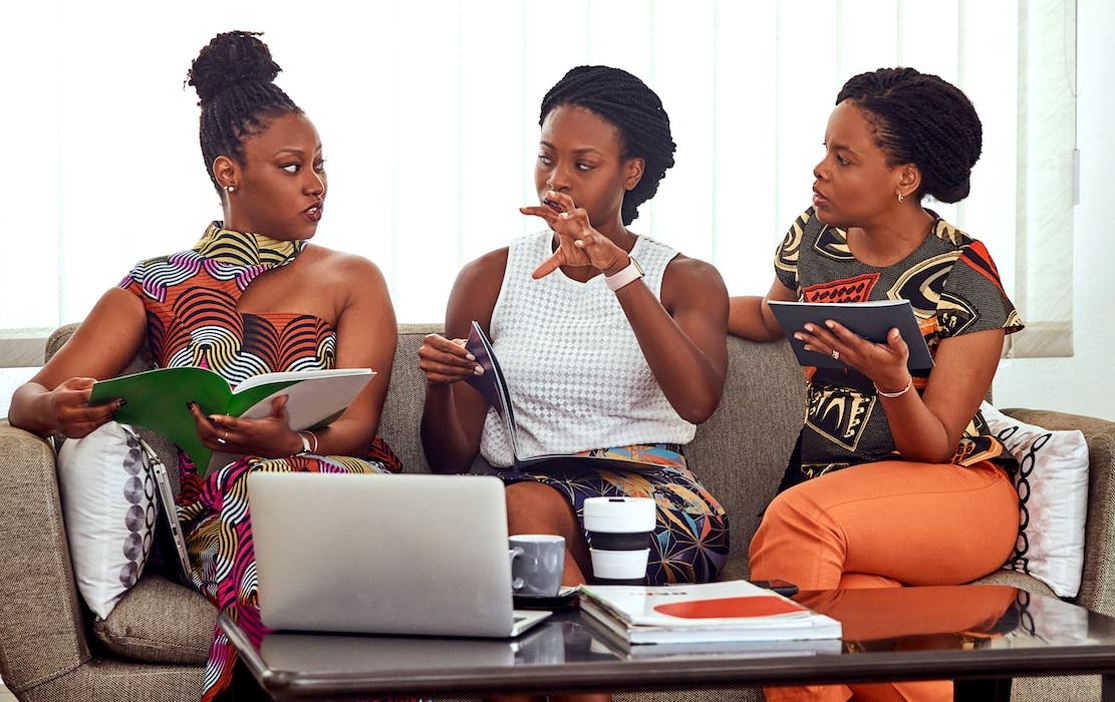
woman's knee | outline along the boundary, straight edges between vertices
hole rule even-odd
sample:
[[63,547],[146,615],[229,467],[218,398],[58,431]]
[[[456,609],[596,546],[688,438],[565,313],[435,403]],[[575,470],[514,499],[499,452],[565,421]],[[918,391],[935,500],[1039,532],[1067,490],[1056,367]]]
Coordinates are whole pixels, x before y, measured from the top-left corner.
[[843,550],[842,530],[827,510],[799,486],[778,494],[768,506],[749,546],[749,559],[753,570],[757,560],[767,560],[775,552],[781,554],[779,558],[814,557],[820,547],[827,551],[834,547],[839,551]]
[[805,537],[816,536],[821,526],[830,519],[825,510],[803,490],[798,488],[792,488],[777,495],[770,503],[765,511],[756,535],[765,532],[793,533]]
[[576,517],[569,502],[557,490],[542,483],[534,482],[520,482],[508,486],[505,491],[509,532],[514,533],[538,531],[540,526],[550,526],[549,533],[561,533],[568,529],[576,527]]

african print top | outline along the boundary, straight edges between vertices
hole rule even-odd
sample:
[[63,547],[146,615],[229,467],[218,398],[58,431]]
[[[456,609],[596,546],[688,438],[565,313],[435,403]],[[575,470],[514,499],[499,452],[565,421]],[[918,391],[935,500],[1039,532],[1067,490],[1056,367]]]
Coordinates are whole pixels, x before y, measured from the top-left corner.
[[[1009,334],[1023,329],[1023,323],[1003,288],[995,265],[983,244],[960,231],[931,211],[934,221],[929,234],[915,251],[897,263],[882,269],[859,262],[851,252],[845,231],[819,221],[811,207],[795,221],[775,254],[776,275],[782,284],[798,293],[801,302],[852,302],[909,299],[931,353],[935,355],[942,339],[1003,327]],[[899,457],[884,413],[871,380],[851,369],[805,368],[808,385],[807,411],[798,446],[783,482],[784,487],[851,465]],[[990,459],[1012,469],[1012,462],[1001,443],[991,433],[978,412],[964,433],[951,462],[966,466]],[[913,371],[913,387],[920,393],[926,387],[929,371]]]
[[[204,367],[217,372],[234,386],[260,373],[334,368],[337,333],[327,321],[313,315],[293,313],[243,313],[238,310],[239,299],[251,282],[264,272],[290,264],[306,246],[305,241],[280,241],[261,235],[224,229],[220,222],[212,222],[196,245],[186,251],[139,262],[119,284],[142,300],[147,314],[146,344],[156,367]],[[180,452],[183,491],[179,503],[188,502],[201,488],[201,479],[192,463]],[[391,466],[398,461],[378,439],[371,454]]]

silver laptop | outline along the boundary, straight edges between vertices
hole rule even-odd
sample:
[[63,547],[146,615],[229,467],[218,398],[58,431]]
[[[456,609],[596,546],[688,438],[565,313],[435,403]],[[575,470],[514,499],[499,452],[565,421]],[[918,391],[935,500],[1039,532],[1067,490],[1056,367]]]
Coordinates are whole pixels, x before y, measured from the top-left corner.
[[488,476],[385,475],[257,472],[247,478],[259,589],[259,605],[263,623],[271,629],[361,633],[485,637],[514,637],[546,618],[550,612],[513,610],[504,488],[500,479]]

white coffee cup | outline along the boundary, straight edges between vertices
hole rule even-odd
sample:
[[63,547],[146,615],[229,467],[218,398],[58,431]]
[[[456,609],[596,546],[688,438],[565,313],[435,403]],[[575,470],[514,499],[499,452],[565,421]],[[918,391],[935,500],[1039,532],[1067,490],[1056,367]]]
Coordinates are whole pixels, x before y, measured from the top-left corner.
[[584,500],[583,523],[588,536],[594,580],[601,584],[644,584],[649,556],[650,539],[656,524],[656,502],[653,498],[631,497],[595,497]]

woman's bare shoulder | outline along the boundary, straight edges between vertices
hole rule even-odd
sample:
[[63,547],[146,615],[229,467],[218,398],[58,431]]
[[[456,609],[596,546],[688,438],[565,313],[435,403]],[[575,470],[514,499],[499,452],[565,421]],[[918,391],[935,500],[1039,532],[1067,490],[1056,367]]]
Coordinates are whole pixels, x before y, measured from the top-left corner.
[[356,254],[314,245],[306,248],[302,255],[311,269],[311,273],[316,276],[324,276],[337,282],[352,285],[359,285],[363,283],[376,283],[383,280],[383,273],[377,264],[369,258]]

